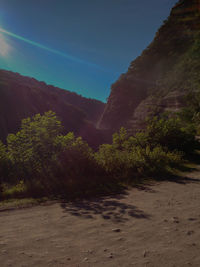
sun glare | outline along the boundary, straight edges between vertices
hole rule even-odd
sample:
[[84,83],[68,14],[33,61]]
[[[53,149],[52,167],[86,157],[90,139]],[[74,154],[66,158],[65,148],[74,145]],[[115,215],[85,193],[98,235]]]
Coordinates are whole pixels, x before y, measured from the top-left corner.
[[3,35],[3,34],[0,33],[0,56],[4,56],[3,57],[7,56],[10,50],[10,46],[9,45],[6,41]]

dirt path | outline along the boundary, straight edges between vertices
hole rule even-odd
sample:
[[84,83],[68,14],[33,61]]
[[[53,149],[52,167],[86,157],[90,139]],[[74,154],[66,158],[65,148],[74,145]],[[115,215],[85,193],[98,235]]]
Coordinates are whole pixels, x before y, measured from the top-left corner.
[[85,201],[68,204],[55,204],[44,206],[38,206],[28,209],[0,212],[0,266],[29,267],[61,266],[100,267],[108,266],[117,267],[135,266],[160,267],[171,266],[169,267],[200,266],[200,170],[196,170],[181,182],[163,182],[147,188],[133,189],[126,195],[113,198],[103,198],[89,202]]

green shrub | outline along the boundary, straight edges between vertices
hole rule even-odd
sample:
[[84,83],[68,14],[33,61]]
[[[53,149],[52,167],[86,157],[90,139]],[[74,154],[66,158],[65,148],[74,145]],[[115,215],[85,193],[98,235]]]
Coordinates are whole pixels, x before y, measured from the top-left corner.
[[11,167],[11,165],[8,157],[7,150],[6,146],[0,141],[0,196],[1,198],[2,189],[3,191],[2,185],[3,183],[8,182],[9,182],[10,175],[9,174]]
[[44,175],[48,176],[49,168],[51,164],[52,159],[56,150],[55,138],[61,133],[62,129],[61,123],[53,112],[49,111],[42,116],[39,114],[35,115],[32,119],[30,118],[25,119],[22,121],[21,130],[15,134],[10,134],[7,139],[8,149],[8,155],[11,160],[14,167],[14,171],[13,176],[15,176],[16,180],[28,180],[35,179]]
[[62,125],[54,113],[50,111],[42,115],[38,114],[31,118],[26,119],[22,121],[21,130],[15,134],[9,135],[7,139],[7,147],[0,142],[0,184],[4,184],[4,196],[8,198],[12,196],[17,197],[22,197],[31,196],[35,197],[52,196],[65,196],[74,197],[82,195],[86,196],[92,193],[101,192],[107,188],[111,189],[122,182],[132,182],[137,181],[143,177],[160,177],[169,173],[175,168],[182,163],[182,151],[186,153],[193,151],[196,147],[195,134],[195,130],[192,125],[184,126],[181,119],[177,117],[173,117],[169,118],[164,116],[160,119],[156,117],[148,121],[148,125],[145,131],[138,133],[134,136],[129,136],[124,128],[113,135],[113,140],[112,144],[104,144],[100,146],[98,151],[94,153],[87,143],[80,137],[76,138],[72,132],[62,136]]
[[179,152],[170,152],[165,150],[160,146],[159,146],[152,148],[149,146],[145,147],[147,148],[138,148],[136,154],[137,152],[138,157],[142,159],[143,165],[141,168],[142,172],[147,175],[164,175],[169,173],[174,169],[172,168],[177,167],[183,162],[182,159],[182,154]]
[[113,176],[113,178],[117,178],[125,175],[126,170],[127,172],[128,158],[128,154],[126,151],[122,151],[116,148],[114,145],[104,144],[105,145],[101,145],[98,152],[96,153],[95,157],[98,163],[108,174]]
[[58,153],[52,166],[52,180],[51,185],[53,188],[53,190],[57,190],[57,192],[64,193],[72,193],[72,191],[82,193],[86,190],[90,189],[101,183],[100,176],[100,169],[96,161],[92,150],[85,141],[83,141],[81,137],[77,138],[71,133],[67,135],[59,138],[59,142],[62,143],[60,152]]
[[1,183],[5,174],[5,170],[7,159],[6,147],[0,140],[0,179]]
[[21,180],[18,184],[14,185],[13,186],[8,184],[4,184],[2,188],[3,188],[2,197],[6,199],[11,198],[21,198],[26,197],[27,193],[27,188],[24,182],[22,181]]
[[132,180],[142,176],[152,175],[165,174],[169,173],[174,167],[176,167],[182,163],[182,153],[178,152],[170,152],[166,150],[168,149],[162,147],[158,144],[153,146],[148,145],[146,135],[142,133],[135,137],[128,137],[125,130],[121,129],[119,133],[115,133],[113,136],[113,144],[109,145],[104,145],[100,146],[99,150],[95,156],[97,161],[105,170],[109,175],[121,180],[127,179]]
[[146,129],[144,133],[146,145],[148,145],[152,147],[155,147],[159,145],[163,147],[165,147],[171,151],[175,150],[180,151],[182,151],[186,153],[190,153],[194,151],[198,144],[197,143],[195,138],[196,132],[195,126],[191,124],[185,125],[184,124],[181,119],[177,116],[174,116],[170,118],[164,117],[160,119],[158,117],[154,117],[154,118],[148,121],[148,124]]

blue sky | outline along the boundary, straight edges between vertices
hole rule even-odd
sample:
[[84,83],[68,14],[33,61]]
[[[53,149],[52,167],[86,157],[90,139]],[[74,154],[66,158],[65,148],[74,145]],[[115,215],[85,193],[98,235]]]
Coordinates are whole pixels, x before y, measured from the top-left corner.
[[14,71],[37,79],[80,94],[87,97],[99,99],[103,101],[109,96],[111,84],[116,81],[120,74],[127,71],[130,62],[138,56],[142,51],[152,40],[157,30],[168,16],[172,7],[178,1],[174,0],[67,0],[0,0],[0,35],[0,68]]

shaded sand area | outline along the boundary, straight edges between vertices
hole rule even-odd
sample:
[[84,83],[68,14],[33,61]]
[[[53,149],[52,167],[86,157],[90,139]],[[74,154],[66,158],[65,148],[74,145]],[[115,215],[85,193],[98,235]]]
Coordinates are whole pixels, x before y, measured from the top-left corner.
[[114,197],[105,197],[88,201],[80,201],[72,203],[56,203],[18,210],[0,211],[0,266],[29,267],[59,266],[82,267],[101,267],[105,266],[119,267],[134,266],[161,267],[168,266],[173,267],[200,266],[200,168],[195,170],[184,179],[171,182],[162,182],[147,186],[132,189],[125,194]]

